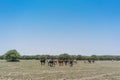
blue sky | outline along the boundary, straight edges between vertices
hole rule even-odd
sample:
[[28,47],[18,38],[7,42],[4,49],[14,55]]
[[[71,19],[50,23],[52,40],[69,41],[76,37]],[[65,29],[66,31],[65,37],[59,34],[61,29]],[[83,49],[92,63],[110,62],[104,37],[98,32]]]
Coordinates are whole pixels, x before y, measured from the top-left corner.
[[66,53],[73,54],[90,55],[94,54],[99,55],[120,55],[120,1],[118,0],[0,0],[0,54],[4,54],[7,51],[13,49],[17,49],[20,54],[24,55],[45,54],[57,54]]

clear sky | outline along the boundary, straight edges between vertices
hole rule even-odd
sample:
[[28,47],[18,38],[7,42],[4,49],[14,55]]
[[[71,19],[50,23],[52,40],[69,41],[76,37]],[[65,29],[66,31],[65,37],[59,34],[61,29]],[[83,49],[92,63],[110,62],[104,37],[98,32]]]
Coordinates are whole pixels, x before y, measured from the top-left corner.
[[7,50],[15,49],[23,55],[45,54],[57,54],[66,53],[73,54],[90,55],[94,54],[99,55],[120,55],[120,0],[0,0],[0,54],[4,54]]

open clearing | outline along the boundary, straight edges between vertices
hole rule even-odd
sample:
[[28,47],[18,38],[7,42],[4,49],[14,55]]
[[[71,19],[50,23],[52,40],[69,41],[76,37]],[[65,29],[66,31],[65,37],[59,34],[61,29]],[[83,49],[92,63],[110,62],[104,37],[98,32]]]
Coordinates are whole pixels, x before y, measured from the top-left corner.
[[19,62],[7,62],[3,60],[1,60],[0,63],[0,80],[120,80],[120,62],[118,61],[113,61],[115,62],[109,61],[98,61],[93,64],[85,63],[83,61],[79,61],[78,64],[74,65],[73,67],[67,66],[60,66],[56,65],[55,67],[51,67],[47,66],[47,63],[45,66],[41,66],[38,60],[22,60]]

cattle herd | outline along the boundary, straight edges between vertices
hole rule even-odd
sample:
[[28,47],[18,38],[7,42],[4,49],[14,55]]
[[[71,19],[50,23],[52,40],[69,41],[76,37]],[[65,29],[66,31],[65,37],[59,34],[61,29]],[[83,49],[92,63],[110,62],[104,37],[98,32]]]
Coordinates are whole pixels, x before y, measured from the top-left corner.
[[[72,64],[77,64],[77,60],[69,59],[40,59],[40,61],[41,65],[45,65],[47,62],[48,66],[53,67],[55,67],[55,65],[64,66],[65,64],[65,66],[69,65],[71,67],[74,65]],[[88,59],[90,60],[84,60],[84,63],[88,63],[86,62],[90,63],[94,63],[95,61],[96,60],[92,60]]]

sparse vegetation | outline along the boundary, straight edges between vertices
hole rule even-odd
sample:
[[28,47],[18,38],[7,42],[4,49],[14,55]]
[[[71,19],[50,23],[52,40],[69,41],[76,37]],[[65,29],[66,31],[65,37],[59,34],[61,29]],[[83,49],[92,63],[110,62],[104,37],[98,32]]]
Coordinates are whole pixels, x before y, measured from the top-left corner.
[[[18,50],[9,50],[8,52],[1,56],[0,55],[0,59],[2,59],[0,62],[0,80],[120,80],[120,72],[119,67],[120,69],[120,62],[117,60],[120,60],[120,56],[108,56],[110,55],[100,56],[94,55],[90,56],[74,55],[70,55],[66,53],[58,55],[26,55],[20,56],[20,54],[16,51]],[[71,68],[69,65],[65,66],[59,66],[58,64],[53,67],[48,66],[46,62],[46,65],[41,65],[39,59],[51,59],[49,58],[54,59],[65,59],[69,58],[78,60],[78,63],[72,66]],[[91,64],[87,62],[87,63],[83,61],[90,60],[88,59],[97,60],[97,62]],[[3,61],[4,57],[7,61],[11,61],[13,62],[18,61],[19,58],[22,61],[19,63],[9,63],[4,60]],[[118,61],[113,61],[116,60]]]
[[78,64],[74,65],[73,67],[65,66],[60,66],[56,65],[55,67],[50,67],[46,64],[47,65],[41,65],[39,62],[39,60],[21,60],[21,62],[17,63],[9,63],[3,60],[1,60],[0,63],[0,80],[120,80],[120,62],[118,61],[113,62],[111,61],[98,61],[93,64],[85,63],[83,61],[79,61]]

